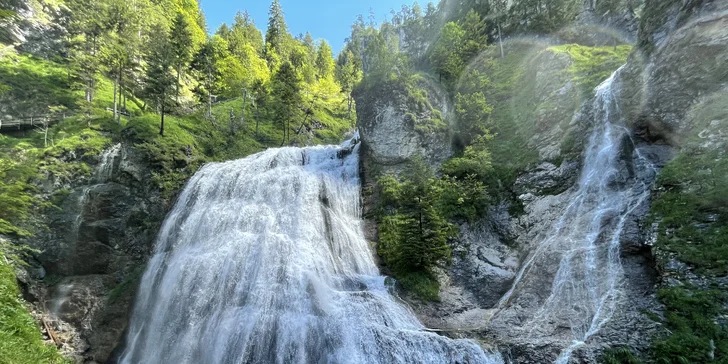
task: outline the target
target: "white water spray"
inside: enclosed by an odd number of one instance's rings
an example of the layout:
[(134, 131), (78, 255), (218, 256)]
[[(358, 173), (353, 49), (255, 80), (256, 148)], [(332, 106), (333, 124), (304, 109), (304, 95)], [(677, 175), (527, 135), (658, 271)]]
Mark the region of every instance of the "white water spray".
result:
[(114, 165), (116, 160), (120, 155), (122, 145), (118, 143), (107, 149), (102, 153), (99, 163), (95, 169), (94, 178), (95, 183), (103, 183), (107, 182), (112, 178), (114, 169)]
[(270, 150), (238, 161), (206, 165), (190, 181), (167, 218), (159, 234), (155, 252), (142, 279), (121, 363), (430, 363), (503, 363), (499, 355), (485, 353), (477, 343), (467, 340), (452, 340), (426, 331), (407, 308), (390, 295), (362, 232), (358, 172), (358, 146), (346, 145), (340, 147), (287, 148)]
[[(537, 280), (544, 272), (555, 271), (551, 267), (558, 265), (548, 296), (524, 326), (526, 338), (537, 339), (547, 336), (562, 327), (570, 328), (572, 342), (559, 356), (555, 363), (566, 364), (572, 353), (598, 331), (612, 318), (620, 299), (623, 271), (620, 259), (620, 239), (629, 215), (649, 197), (649, 186), (633, 176), (644, 172), (654, 176), (655, 168), (635, 149), (631, 155), (623, 155), (625, 143), (631, 143), (629, 132), (622, 124), (621, 115), (614, 99), (615, 78), (619, 70), (597, 88), (593, 108), (595, 112), (594, 128), (586, 149), (584, 165), (577, 189), (570, 204), (531, 256), (527, 258), (516, 278), (512, 287), (500, 301), (499, 308), (503, 311), (528, 286), (528, 282)], [(632, 160), (634, 164), (625, 163), (625, 157)]]

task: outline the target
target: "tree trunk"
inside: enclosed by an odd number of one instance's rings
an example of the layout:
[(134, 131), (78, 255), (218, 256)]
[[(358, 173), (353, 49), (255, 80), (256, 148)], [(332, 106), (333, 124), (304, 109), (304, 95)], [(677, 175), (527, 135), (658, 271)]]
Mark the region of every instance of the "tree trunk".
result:
[(118, 81), (118, 76), (114, 78), (113, 89), (113, 95), (114, 93), (113, 100), (113, 120), (116, 121), (117, 119), (117, 109), (118, 101), (117, 97), (118, 93), (118, 87), (119, 79)]
[(353, 103), (353, 99), (351, 95), (351, 93), (349, 93), (348, 98), (348, 118), (351, 118), (351, 114)]
[(255, 108), (256, 106), (255, 117), (256, 122), (255, 133), (256, 138), (258, 135), (259, 127), (259, 123), (260, 117), (258, 107), (256, 103)]
[(211, 80), (211, 73), (209, 69), (208, 70), (207, 80), (208, 100), (208, 118), (212, 119), (212, 102), (211, 85), (212, 81)]
[(179, 106), (180, 91), (181, 69), (181, 65), (178, 65), (177, 70), (176, 97), (176, 102)]
[(164, 136), (164, 132), (165, 114), (165, 108), (163, 104), (161, 107), (161, 116), (160, 133), (159, 131), (160, 136)]
[(500, 22), (499, 21), (497, 26), (498, 28), (498, 33), (500, 49), (501, 56), (502, 60), (505, 56), (504, 55), (504, 50), (502, 37), (501, 28)]

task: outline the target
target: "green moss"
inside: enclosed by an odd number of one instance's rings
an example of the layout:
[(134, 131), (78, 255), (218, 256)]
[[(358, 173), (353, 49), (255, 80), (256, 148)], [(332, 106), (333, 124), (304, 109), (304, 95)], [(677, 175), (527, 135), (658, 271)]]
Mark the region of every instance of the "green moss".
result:
[(605, 80), (618, 68), (626, 63), (628, 57), (632, 50), (632, 46), (628, 45), (621, 45), (614, 47), (591, 47), (574, 44), (568, 44), (559, 46), (549, 47), (548, 49), (557, 53), (565, 53), (569, 55), (573, 63), (569, 70), (575, 82), (581, 87), (585, 94), (591, 95), (595, 87)]
[(47, 345), (43, 342), (38, 325), (28, 312), (20, 296), (20, 291), (16, 283), (16, 278), (12, 267), (5, 263), (4, 259), (0, 259), (0, 361), (10, 364), (63, 363), (71, 363), (65, 359), (51, 346)]
[(657, 246), (662, 249), (677, 254), (678, 259), (693, 266), (697, 272), (720, 275), (728, 273), (728, 159), (717, 150), (692, 150), (688, 148), (666, 166), (662, 171), (657, 183), (658, 188), (662, 191), (654, 201), (651, 210), (651, 220), (659, 223)]

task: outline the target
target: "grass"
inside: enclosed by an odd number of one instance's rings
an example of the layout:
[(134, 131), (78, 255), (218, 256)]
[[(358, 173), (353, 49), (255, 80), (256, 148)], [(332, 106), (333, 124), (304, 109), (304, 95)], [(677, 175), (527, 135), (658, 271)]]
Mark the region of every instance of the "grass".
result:
[(667, 311), (663, 324), (668, 331), (669, 335), (658, 339), (653, 343), (652, 352), (655, 362), (668, 364), (705, 363), (724, 363), (728, 361), (728, 328), (716, 321), (716, 317), (724, 312), (724, 304), (727, 294), (717, 287), (704, 290), (689, 286), (665, 288), (660, 291), (658, 297), (665, 305)]
[(0, 361), (5, 364), (71, 363), (60, 355), (54, 347), (44, 344), (37, 323), (29, 314), (20, 296), (20, 291), (17, 285), (13, 268), (2, 259), (0, 259)]
[(68, 91), (71, 87), (68, 71), (59, 64), (29, 55), (20, 55), (13, 53), (9, 53), (0, 58), (0, 98), (6, 106), (10, 108), (7, 113), (31, 116), (45, 114), (50, 106), (62, 106), (70, 109), (75, 108), (77, 100), (77, 93)]

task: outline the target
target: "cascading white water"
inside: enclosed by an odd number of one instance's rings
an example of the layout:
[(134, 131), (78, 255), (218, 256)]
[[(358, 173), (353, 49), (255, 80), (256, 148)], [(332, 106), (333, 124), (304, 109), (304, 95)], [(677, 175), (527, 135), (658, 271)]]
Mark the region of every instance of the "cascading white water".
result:
[(348, 145), (340, 147), (284, 148), (270, 150), (238, 161), (206, 165), (190, 180), (162, 227), (153, 256), (142, 279), (121, 363), (500, 363), (500, 355), (486, 353), (474, 341), (449, 339), (426, 331), (408, 308), (390, 295), (362, 233), (358, 172), (358, 146)]
[[(532, 254), (525, 261), (510, 290), (501, 300), (499, 306), (501, 310), (507, 309), (529, 280), (535, 281), (542, 278), (545, 272), (555, 272), (549, 295), (531, 315), (524, 326), (526, 338), (539, 339), (565, 326), (570, 329), (572, 344), (561, 353), (556, 362), (560, 364), (567, 363), (574, 350), (582, 345), (611, 319), (619, 303), (621, 282), (623, 273), (620, 257), (620, 239), (629, 215), (649, 197), (648, 184), (633, 176), (637, 174), (654, 176), (655, 169), (636, 149), (629, 155), (623, 155), (625, 142), (630, 143), (630, 133), (622, 124), (621, 116), (614, 98), (614, 82), (619, 70), (597, 88), (593, 106), (595, 112), (594, 127), (586, 149), (584, 164), (577, 189), (570, 204)], [(632, 160), (633, 164), (625, 163), (625, 157)], [(550, 269), (557, 264), (558, 269)]]
[(94, 178), (95, 183), (104, 183), (111, 179), (114, 169), (114, 164), (116, 159), (120, 154), (122, 145), (118, 143), (107, 149), (102, 153), (99, 163), (95, 169)]

